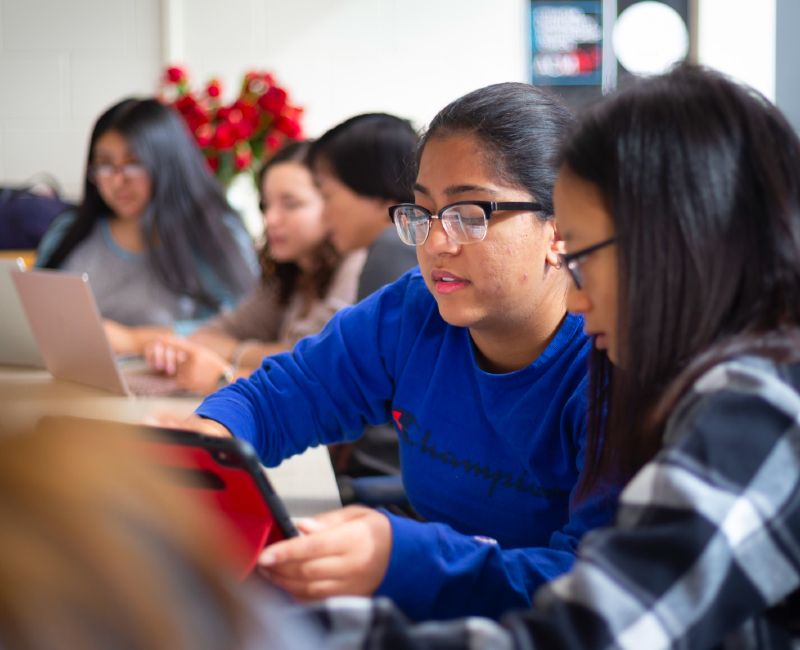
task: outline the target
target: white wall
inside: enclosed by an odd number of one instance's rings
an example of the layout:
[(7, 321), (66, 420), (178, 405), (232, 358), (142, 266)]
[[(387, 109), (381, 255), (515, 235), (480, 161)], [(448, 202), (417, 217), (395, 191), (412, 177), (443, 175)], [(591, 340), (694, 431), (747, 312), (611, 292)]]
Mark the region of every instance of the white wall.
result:
[(361, 112), (387, 111), (409, 118), (421, 127), (448, 102), (467, 91), (497, 81), (522, 81), (528, 78), (528, 17), (526, 0), (294, 0), (290, 3), (276, 0), (227, 0), (225, 16), (219, 16), (219, 0), (179, 0), (184, 16), (184, 33), (176, 36), (185, 43), (185, 60), (200, 80), (221, 71), (230, 82), (238, 84), (245, 67), (261, 66), (274, 71), (300, 105), (306, 106), (305, 123), (309, 135), (318, 135), (345, 118)]
[(39, 171), (52, 172), (72, 196), (77, 193), (83, 173), (86, 143), (91, 125), (101, 109), (125, 95), (152, 92), (154, 77), (160, 66), (161, 53), (159, 37), (160, 15), (159, 0), (1, 0), (0, 5), (0, 183), (20, 182)]
[(776, 57), (776, 0), (698, 0), (698, 60), (756, 88), (771, 100), (775, 101)]
[[(198, 85), (212, 76), (222, 76), (232, 94), (246, 69), (269, 68), (289, 90), (294, 101), (306, 107), (305, 123), (307, 134), (314, 136), (354, 113), (383, 110), (408, 117), (420, 128), (446, 103), (469, 90), (495, 81), (528, 79), (528, 0), (201, 0), (0, 0), (0, 182), (18, 182), (41, 170), (53, 172), (73, 197), (79, 192), (89, 128), (101, 110), (126, 94), (153, 94), (165, 62), (185, 63)], [(775, 96), (775, 0), (698, 0), (699, 59), (756, 86), (771, 98)]]
[(107, 0), (0, 0), (0, 182), (19, 182), (41, 169), (54, 173), (73, 197), (79, 193), (90, 124), (103, 108), (124, 95), (154, 93), (164, 63), (183, 63), (197, 84), (219, 75), (232, 92), (246, 70), (259, 67), (273, 71), (297, 104), (307, 107), (304, 122), (308, 135), (318, 135), (346, 117), (366, 111), (388, 111), (410, 118), (422, 127), (440, 107), (466, 91), (494, 81), (527, 79), (527, 5), (525, 0), (297, 0)]

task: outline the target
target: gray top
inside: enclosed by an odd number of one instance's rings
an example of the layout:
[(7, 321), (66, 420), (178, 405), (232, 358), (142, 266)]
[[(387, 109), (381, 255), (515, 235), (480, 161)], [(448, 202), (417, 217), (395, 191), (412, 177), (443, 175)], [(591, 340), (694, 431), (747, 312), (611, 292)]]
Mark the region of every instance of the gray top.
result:
[(145, 253), (131, 253), (118, 246), (111, 237), (107, 219), (100, 219), (86, 238), (77, 245), (63, 263), (61, 269), (68, 272), (87, 273), (94, 297), (103, 316), (126, 325), (155, 325), (172, 326), (174, 322), (193, 319), (198, 311), (198, 305), (190, 297), (176, 295), (161, 283), (150, 266)]
[[(74, 248), (60, 266), (60, 270), (77, 273), (87, 273), (92, 291), (102, 316), (128, 326), (151, 325), (173, 327), (181, 334), (187, 333), (214, 313), (209, 308), (188, 296), (177, 294), (162, 284), (151, 267), (146, 253), (132, 253), (121, 248), (112, 238), (107, 218), (97, 219), (90, 234)], [(38, 261), (45, 260), (57, 246), (75, 218), (75, 212), (70, 212), (59, 217), (47, 232), (39, 246)], [(226, 220), (239, 246), (242, 264), (251, 267), (255, 281), (257, 263), (253, 244), (237, 219)], [(198, 273), (210, 292), (220, 300), (223, 306), (232, 307), (240, 296), (231, 295), (203, 262), (198, 260)]]
[(383, 230), (377, 239), (369, 246), (367, 256), (358, 285), (357, 300), (359, 301), (376, 291), (385, 285), (393, 282), (409, 269), (417, 265), (416, 248), (405, 244), (401, 241), (394, 227), (390, 226)]

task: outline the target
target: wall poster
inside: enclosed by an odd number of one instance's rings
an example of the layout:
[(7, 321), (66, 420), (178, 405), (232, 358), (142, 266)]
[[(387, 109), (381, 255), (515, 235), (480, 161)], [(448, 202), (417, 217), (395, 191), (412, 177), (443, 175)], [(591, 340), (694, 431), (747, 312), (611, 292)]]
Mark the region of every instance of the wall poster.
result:
[(535, 85), (600, 85), (601, 79), (603, 38), (602, 21), (602, 4), (601, 0), (561, 1), (531, 0), (531, 13), (532, 75), (531, 82)]

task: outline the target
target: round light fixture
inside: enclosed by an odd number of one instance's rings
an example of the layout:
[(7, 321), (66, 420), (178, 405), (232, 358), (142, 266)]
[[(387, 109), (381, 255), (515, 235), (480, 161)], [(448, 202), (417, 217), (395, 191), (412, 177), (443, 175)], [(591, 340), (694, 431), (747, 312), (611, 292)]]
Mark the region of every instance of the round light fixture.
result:
[(675, 63), (685, 58), (689, 48), (689, 35), (686, 25), (680, 15), (671, 7), (661, 2), (650, 0), (634, 3), (619, 15), (613, 29), (612, 41), (615, 54), (620, 64), (631, 73), (643, 75), (662, 73)]

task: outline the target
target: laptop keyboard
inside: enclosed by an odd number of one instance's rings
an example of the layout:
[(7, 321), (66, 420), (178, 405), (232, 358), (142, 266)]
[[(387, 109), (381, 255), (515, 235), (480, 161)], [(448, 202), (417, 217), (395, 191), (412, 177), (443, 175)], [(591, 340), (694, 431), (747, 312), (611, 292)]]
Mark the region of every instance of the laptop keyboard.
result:
[(194, 394), (179, 387), (174, 378), (162, 375), (150, 369), (141, 355), (118, 355), (115, 360), (124, 377), (125, 382), (132, 393), (141, 396), (188, 396)]
[(173, 378), (155, 374), (137, 373), (124, 373), (125, 380), (131, 392), (137, 395), (144, 396), (164, 396), (191, 395), (191, 393), (186, 391), (178, 386)]

